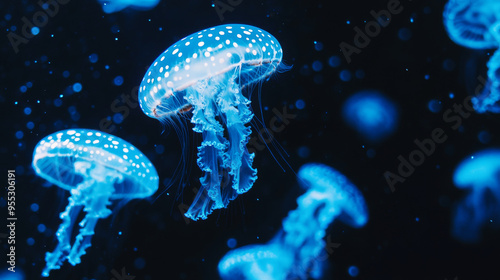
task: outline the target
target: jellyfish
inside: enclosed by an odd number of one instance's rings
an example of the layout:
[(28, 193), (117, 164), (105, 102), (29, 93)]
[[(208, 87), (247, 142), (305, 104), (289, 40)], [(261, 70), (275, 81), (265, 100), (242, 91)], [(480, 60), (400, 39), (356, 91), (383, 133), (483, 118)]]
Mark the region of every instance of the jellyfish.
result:
[(102, 6), (103, 11), (108, 14), (118, 12), (129, 7), (139, 10), (148, 10), (153, 8), (157, 6), (160, 0), (97, 0)]
[[(251, 87), (267, 79), (277, 71), (284, 70), (286, 66), (281, 63), (283, 52), (277, 39), (267, 32), (257, 27), (239, 24), (228, 24), (214, 27), (189, 35), (168, 48), (157, 58), (146, 72), (139, 89), (139, 99), (141, 108), (147, 116), (175, 125), (175, 121), (185, 118), (188, 113), (192, 115), (191, 120), (195, 132), (201, 134), (203, 139), (198, 149), (197, 164), (204, 174), (200, 179), (201, 187), (185, 216), (194, 220), (205, 219), (213, 210), (226, 207), (230, 201), (249, 190), (257, 178), (257, 170), (252, 167), (254, 153), (249, 153), (246, 146), (252, 129), (246, 125), (253, 117), (250, 105), (250, 100), (243, 92), (251, 92)], [(186, 130), (181, 128), (175, 131)]]
[(394, 132), (397, 125), (397, 120), (398, 114), (395, 104), (378, 91), (370, 90), (365, 90), (356, 93), (347, 99), (343, 105), (342, 110), (343, 117), (346, 123), (353, 128), (365, 139), (370, 142), (375, 143), (385, 139)]
[(298, 173), (299, 181), (306, 192), (297, 199), (298, 208), (291, 211), (283, 221), (283, 228), (271, 241), (263, 245), (250, 245), (230, 251), (220, 260), (218, 267), (219, 273), (222, 279), (271, 279), (275, 280), (284, 279), (319, 279), (323, 274), (324, 266), (320, 259), (321, 253), (325, 246), (324, 238), (328, 227), (336, 218), (354, 228), (360, 228), (368, 222), (368, 211), (362, 194), (346, 177), (331, 167), (317, 163), (310, 163), (301, 167)]
[[(66, 259), (74, 266), (79, 263), (87, 248), (91, 246), (91, 239), (94, 233), (94, 228), (99, 219), (103, 219), (109, 216), (112, 212), (107, 206), (111, 204), (111, 200), (120, 200), (124, 202), (137, 198), (145, 198), (153, 194), (158, 188), (159, 178), (155, 168), (151, 163), (139, 150), (129, 143), (117, 137), (102, 132), (89, 129), (71, 129), (56, 132), (42, 139), (37, 145), (34, 152), (32, 166), (38, 175), (53, 184), (70, 192), (69, 203), (64, 211), (60, 215), (62, 223), (56, 233), (58, 244), (53, 252), (47, 252), (45, 259), (46, 265), (41, 276), (48, 277), (51, 270), (58, 269)], [(71, 244), (73, 228), (82, 209), (86, 213), (84, 219), (78, 223), (80, 227), (79, 233)]]
[(479, 152), (461, 162), (454, 172), (453, 180), (457, 188), (469, 191), (468, 195), (458, 204), (455, 210), (452, 228), (452, 235), (458, 240), (467, 243), (472, 243), (477, 242), (480, 238), (482, 227), (500, 215), (500, 149), (488, 149)]
[(494, 113), (500, 113), (500, 107), (497, 103), (500, 98), (500, 54), (498, 51), (500, 44), (500, 2), (493, 0), (451, 0), (445, 5), (444, 16), (444, 24), (450, 38), (456, 43), (467, 48), (478, 49), (497, 49), (487, 64), (488, 70), (487, 74), (488, 78), (488, 82), (482, 93), (472, 98), (473, 107), (479, 113), (491, 112)]

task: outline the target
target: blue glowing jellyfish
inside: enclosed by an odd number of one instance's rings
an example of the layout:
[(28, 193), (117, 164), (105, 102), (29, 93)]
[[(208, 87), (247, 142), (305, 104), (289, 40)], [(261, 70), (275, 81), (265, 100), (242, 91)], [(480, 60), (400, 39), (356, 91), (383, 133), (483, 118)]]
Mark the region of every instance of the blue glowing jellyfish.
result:
[[(46, 137), (37, 144), (33, 156), (33, 167), (36, 173), (46, 180), (70, 192), (69, 203), (64, 211), (60, 215), (62, 222), (56, 234), (59, 243), (52, 253), (46, 252), (46, 265), (41, 276), (48, 277), (51, 270), (58, 269), (66, 259), (73, 265), (80, 263), (80, 258), (91, 245), (90, 241), (94, 232), (94, 228), (99, 219), (108, 217), (112, 212), (107, 206), (111, 204), (111, 200), (128, 200), (147, 197), (153, 194), (158, 188), (159, 178), (155, 168), (151, 163), (139, 150), (129, 143), (117, 137), (98, 131), (87, 129), (73, 129), (56, 132)], [(82, 210), (86, 212), (85, 218), (78, 224), (81, 228), (72, 246), (71, 244), (73, 227), (79, 215)]]
[(366, 90), (356, 93), (347, 99), (343, 105), (342, 112), (344, 120), (362, 136), (365, 140), (372, 142), (378, 142), (384, 139), (393, 133), (397, 125), (398, 114), (395, 104), (383, 95), (377, 91), (370, 90)]
[(456, 186), (461, 189), (465, 189), (469, 190), (468, 196), (458, 204), (455, 210), (453, 225), (452, 230), (452, 235), (457, 239), (464, 242), (477, 242), (480, 238), (481, 228), (491, 220), (496, 222), (496, 218), (500, 215), (500, 149), (488, 149), (477, 153), (461, 162), (454, 172), (453, 179)]
[[(247, 192), (252, 186), (257, 177), (257, 170), (252, 167), (254, 154), (248, 152), (246, 146), (251, 130), (246, 124), (254, 117), (250, 107), (250, 100), (243, 94), (243, 90), (250, 88), (257, 83), (269, 78), (274, 72), (285, 67), (281, 62), (283, 53), (280, 45), (276, 38), (262, 29), (247, 25), (229, 24), (206, 29), (188, 36), (171, 46), (158, 57), (150, 67), (142, 81), (139, 91), (140, 106), (146, 115), (170, 123), (182, 119), (184, 114), (192, 111), (191, 121), (194, 125), (193, 131), (202, 134), (203, 140), (198, 149), (198, 165), (205, 175), (200, 179), (201, 187), (185, 216), (194, 220), (205, 219), (215, 209), (223, 208), (239, 194)], [(229, 178), (226, 184), (221, 184), (222, 178)], [(184, 131), (183, 127), (177, 131)]]
[(108, 14), (120, 11), (129, 7), (139, 10), (148, 10), (154, 8), (161, 0), (97, 0), (102, 6), (103, 11)]
[(351, 226), (358, 228), (364, 226), (368, 220), (368, 211), (363, 196), (355, 186), (344, 176), (332, 168), (321, 164), (313, 163), (304, 165), (299, 171), (298, 176), (302, 186), (308, 191), (297, 199), (298, 208), (290, 212), (283, 222), (283, 229), (271, 241), (264, 245), (250, 245), (230, 251), (220, 261), (218, 267), (219, 273), (222, 279), (271, 279), (275, 280), (284, 279), (320, 279), (323, 273), (323, 264), (319, 258), (325, 246), (324, 237), (328, 226), (337, 218)]
[[(447, 30), (449, 37), (456, 43), (465, 47), (475, 49), (498, 49), (500, 45), (500, 2), (495, 0), (450, 0), (446, 5), (444, 12), (444, 24)], [(488, 69), (488, 84), (481, 94), (472, 98), (472, 102), (475, 110), (479, 113), (489, 112), (500, 113), (500, 106), (496, 104), (500, 97), (500, 77), (499, 73), (500, 65), (500, 54), (497, 50), (487, 63)]]

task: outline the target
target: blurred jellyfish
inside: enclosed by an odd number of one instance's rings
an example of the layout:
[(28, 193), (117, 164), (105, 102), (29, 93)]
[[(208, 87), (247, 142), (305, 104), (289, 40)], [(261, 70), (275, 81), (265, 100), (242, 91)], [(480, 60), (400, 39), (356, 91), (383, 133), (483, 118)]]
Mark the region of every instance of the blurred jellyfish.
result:
[(398, 114), (395, 104), (383, 95), (377, 91), (366, 90), (356, 93), (347, 99), (343, 105), (342, 112), (344, 120), (362, 136), (366, 140), (374, 143), (383, 140), (394, 132), (397, 125)]
[(230, 251), (220, 261), (218, 267), (219, 273), (222, 279), (271, 279), (275, 280), (284, 279), (320, 279), (323, 274), (323, 264), (319, 258), (325, 246), (324, 238), (327, 228), (336, 218), (351, 226), (357, 228), (364, 226), (368, 220), (368, 211), (363, 196), (355, 186), (344, 176), (334, 169), (321, 164), (313, 163), (304, 165), (299, 171), (298, 175), (300, 183), (308, 191), (297, 199), (298, 208), (290, 212), (288, 216), (283, 220), (283, 228), (271, 241), (264, 245), (250, 245)]
[(452, 231), (452, 235), (458, 240), (471, 243), (476, 242), (480, 239), (481, 228), (492, 220), (500, 215), (500, 149), (488, 149), (477, 153), (461, 162), (454, 172), (453, 179), (456, 186), (461, 189), (467, 189), (469, 193), (458, 205), (455, 210)]
[(148, 10), (154, 8), (161, 0), (97, 0), (102, 6), (103, 11), (108, 14), (121, 11), (122, 10), (129, 7), (133, 8), (137, 10)]
[[(475, 49), (498, 49), (500, 45), (500, 1), (492, 0), (450, 0), (445, 7), (443, 18), (449, 37), (456, 43), (465, 47)], [(500, 54), (497, 50), (490, 59), (488, 63), (488, 81), (487, 85), (481, 94), (472, 98), (472, 102), (475, 110), (479, 113), (489, 112), (500, 113), (500, 106), (496, 104), (500, 97)]]
[[(139, 93), (140, 106), (146, 115), (173, 125), (180, 137), (185, 137), (186, 129), (183, 122), (187, 112), (192, 111), (191, 121), (194, 125), (194, 131), (203, 135), (203, 141), (198, 149), (198, 165), (205, 175), (200, 179), (201, 187), (185, 216), (194, 220), (205, 219), (213, 210), (225, 207), (240, 194), (247, 192), (257, 178), (257, 170), (252, 167), (254, 155), (245, 148), (252, 130), (246, 125), (253, 117), (249, 100), (243, 93), (244, 88), (249, 94), (254, 85), (267, 79), (275, 72), (285, 68), (281, 62), (283, 53), (279, 42), (269, 33), (259, 28), (247, 25), (229, 24), (206, 29), (188, 36), (171, 46), (157, 58), (148, 70), (140, 86)], [(177, 128), (174, 121), (180, 121), (181, 125)], [(230, 178), (226, 182), (221, 184), (223, 178)], [(182, 139), (183, 144), (188, 140)]]
[[(60, 215), (62, 222), (56, 234), (59, 243), (52, 253), (47, 252), (45, 259), (46, 265), (41, 276), (48, 277), (51, 270), (58, 269), (66, 259), (74, 266), (79, 263), (81, 256), (85, 254), (86, 248), (90, 247), (95, 225), (99, 219), (108, 217), (112, 212), (107, 206), (111, 204), (111, 200), (122, 200), (126, 201), (137, 198), (144, 198), (153, 194), (158, 188), (159, 180), (156, 170), (149, 160), (136, 148), (129, 143), (117, 137), (98, 131), (86, 129), (60, 131), (47, 136), (38, 143), (33, 154), (33, 167), (36, 173), (46, 180), (70, 192), (69, 203), (64, 211)], [(71, 246), (73, 228), (79, 215), (82, 210), (86, 212), (84, 219), (77, 224), (82, 228)]]

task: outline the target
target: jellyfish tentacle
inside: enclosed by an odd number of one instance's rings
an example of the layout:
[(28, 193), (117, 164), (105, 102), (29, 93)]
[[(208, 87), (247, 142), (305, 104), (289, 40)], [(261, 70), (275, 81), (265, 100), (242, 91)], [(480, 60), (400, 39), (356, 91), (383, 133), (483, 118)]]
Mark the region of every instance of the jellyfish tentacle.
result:
[[(248, 142), (251, 131), (250, 127), (244, 126), (253, 118), (253, 114), (249, 108), (250, 100), (243, 96), (236, 80), (238, 70), (232, 74), (232, 77), (228, 79), (229, 83), (225, 91), (221, 92), (217, 100), (221, 112), (225, 118), (226, 124), (228, 131), (229, 145), (229, 149), (225, 156), (225, 167), (229, 168), (229, 173), (232, 178), (232, 187), (237, 193), (233, 195), (227, 195), (230, 201), (239, 194), (245, 193), (250, 189), (257, 178), (257, 170), (252, 167), (253, 159), (255, 155), (249, 153), (246, 146)], [(233, 190), (227, 190), (228, 193), (233, 193)]]
[(79, 224), (81, 228), (75, 240), (68, 258), (68, 262), (74, 265), (81, 263), (81, 258), (85, 253), (86, 249), (91, 246), (91, 241), (94, 231), (95, 226), (99, 219), (108, 217), (113, 212), (106, 207), (111, 204), (110, 198), (114, 191), (113, 183), (110, 184), (107, 180), (106, 181), (98, 182), (87, 192), (87, 190), (82, 191), (82, 195), (85, 195), (86, 199), (83, 200), (85, 205), (84, 211), (87, 213), (84, 219)]
[[(204, 177), (200, 178), (201, 187), (196, 196), (191, 206), (185, 214), (185, 216), (195, 220), (199, 218), (206, 219), (209, 214), (215, 209), (221, 208), (225, 207), (221, 197), (220, 189), (222, 173), (219, 167), (222, 164), (224, 151), (228, 144), (223, 135), (223, 127), (216, 119), (218, 112), (212, 98), (218, 89), (207, 81), (201, 81), (198, 86), (187, 90), (186, 98), (194, 108), (191, 122), (195, 125), (193, 129), (194, 131), (202, 134), (203, 140), (198, 150), (198, 155), (197, 164), (204, 173)], [(203, 94), (199, 93), (203, 90)]]
[(488, 68), (488, 82), (482, 93), (478, 96), (473, 97), (472, 101), (474, 109), (479, 113), (483, 113), (489, 111), (495, 113), (500, 113), (500, 107), (497, 103), (500, 99), (500, 51), (497, 50), (490, 59), (487, 64)]

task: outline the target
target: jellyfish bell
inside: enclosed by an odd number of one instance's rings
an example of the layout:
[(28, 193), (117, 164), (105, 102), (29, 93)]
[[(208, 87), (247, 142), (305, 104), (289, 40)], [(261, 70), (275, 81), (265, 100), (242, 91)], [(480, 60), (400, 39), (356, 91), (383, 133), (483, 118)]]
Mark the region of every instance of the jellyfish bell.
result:
[[(230, 201), (249, 190), (257, 178), (257, 171), (252, 165), (254, 155), (245, 148), (252, 130), (247, 125), (253, 117), (249, 98), (243, 94), (244, 90), (264, 80), (277, 71), (285, 69), (282, 59), (283, 52), (277, 39), (266, 31), (256, 27), (240, 24), (228, 24), (209, 28), (185, 37), (168, 48), (157, 58), (146, 72), (139, 89), (139, 104), (146, 115), (164, 122), (175, 124), (175, 120), (182, 118), (185, 113), (190, 112), (194, 131), (202, 135), (203, 140), (198, 149), (198, 164), (204, 175), (200, 179), (201, 187), (192, 204), (184, 215), (194, 220), (205, 219), (215, 209), (226, 207)], [(221, 180), (229, 176), (228, 184), (224, 185)], [(184, 132), (183, 128), (175, 128), (177, 132)]]
[(480, 240), (482, 227), (486, 224), (496, 226), (490, 221), (496, 221), (496, 217), (500, 215), (500, 149), (488, 149), (479, 152), (461, 162), (453, 173), (453, 180), (457, 188), (468, 190), (466, 197), (457, 204), (454, 210), (454, 215), (451, 233), (458, 240), (465, 243), (474, 243)]
[(461, 189), (470, 188), (492, 188), (500, 183), (500, 149), (488, 149), (477, 153), (461, 162), (454, 171), (453, 180), (456, 186)]
[(364, 227), (368, 220), (368, 210), (363, 196), (359, 190), (343, 175), (332, 167), (317, 163), (310, 163), (302, 166), (297, 175), (301, 184), (305, 188), (317, 189), (328, 195), (331, 202), (339, 212), (339, 219), (350, 226), (356, 228)]
[(478, 49), (485, 49), (498, 48), (500, 44), (500, 35), (499, 31), (500, 21), (500, 2), (493, 0), (450, 0), (445, 7), (443, 17), (445, 26), (449, 36), (455, 43), (469, 48)]
[[(54, 251), (46, 254), (46, 266), (41, 276), (47, 277), (51, 270), (59, 268), (66, 259), (73, 265), (80, 263), (80, 259), (90, 245), (95, 226), (98, 220), (109, 216), (112, 212), (106, 207), (111, 204), (111, 200), (128, 200), (147, 197), (151, 195), (157, 190), (159, 182), (158, 175), (153, 165), (139, 150), (129, 143), (117, 137), (98, 131), (87, 129), (71, 129), (57, 132), (47, 136), (39, 142), (35, 148), (32, 165), (38, 176), (63, 189), (70, 191), (69, 203), (65, 210), (60, 216), (63, 221), (56, 234), (59, 243)], [(81, 210), (86, 212), (85, 218), (78, 224), (82, 227), (73, 244), (71, 244), (71, 233)]]
[(248, 245), (228, 252), (220, 261), (218, 265), (219, 275), (225, 280), (239, 279), (252, 280), (268, 280), (285, 279), (292, 264), (290, 258), (281, 257), (285, 254), (279, 246), (265, 245)]

